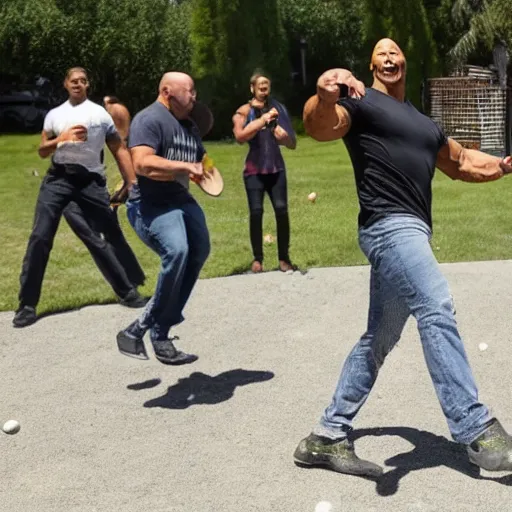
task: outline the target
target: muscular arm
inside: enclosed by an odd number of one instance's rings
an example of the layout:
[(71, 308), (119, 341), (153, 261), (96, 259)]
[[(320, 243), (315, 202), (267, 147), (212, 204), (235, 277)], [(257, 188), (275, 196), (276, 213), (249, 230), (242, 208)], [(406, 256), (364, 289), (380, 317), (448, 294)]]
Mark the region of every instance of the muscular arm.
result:
[(136, 182), (136, 177), (130, 154), (124, 143), (121, 140), (120, 136), (117, 134), (107, 137), (106, 143), (108, 147), (115, 159), (126, 186), (130, 188), (132, 184)]
[(129, 128), (131, 119), (128, 110), (123, 106), (119, 104), (113, 104), (110, 113), (113, 119), (115, 125), (123, 141), (127, 140), (129, 132)]
[(454, 180), (460, 180), (468, 182), (484, 182), (497, 180), (505, 174), (512, 172), (512, 167), (499, 158), (484, 153), (480, 151), (463, 148), (460, 144), (449, 137), (448, 143), (443, 146), (439, 152), (437, 157), (436, 166), (444, 173)]
[(254, 120), (245, 126), (245, 125), (250, 109), (249, 105), (247, 104), (238, 109), (232, 119), (233, 123), (233, 133), (237, 142), (244, 143), (252, 139), (267, 123), (268, 116), (264, 115)]
[(303, 119), (306, 132), (317, 141), (332, 141), (343, 137), (349, 132), (351, 125), (351, 116), (345, 108), (337, 104), (340, 97), (340, 89), (341, 85), (347, 86), (349, 98), (361, 99), (366, 93), (364, 84), (355, 78), (349, 70), (339, 68), (335, 68), (322, 73), (317, 82), (317, 94), (309, 99), (304, 106)]
[(168, 160), (162, 157), (157, 156), (154, 149), (148, 146), (136, 146), (131, 149), (131, 155), (133, 160), (133, 164), (136, 174), (158, 181), (171, 181), (175, 179), (176, 173), (180, 172), (191, 173), (192, 164), (184, 162)]
[(304, 107), (303, 116), (303, 120), (306, 133), (316, 140), (322, 142), (337, 140), (345, 136), (350, 129), (351, 123), (351, 119), (347, 110), (336, 103), (329, 103), (319, 98), (320, 96), (316, 95), (309, 98)]

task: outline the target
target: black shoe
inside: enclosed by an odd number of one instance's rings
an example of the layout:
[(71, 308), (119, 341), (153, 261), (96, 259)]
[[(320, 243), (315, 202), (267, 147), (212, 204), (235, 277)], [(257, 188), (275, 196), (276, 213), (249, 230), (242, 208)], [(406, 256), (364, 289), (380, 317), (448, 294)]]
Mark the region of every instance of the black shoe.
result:
[(307, 438), (303, 439), (299, 444), (294, 454), (294, 460), (299, 465), (324, 467), (342, 473), (376, 478), (383, 474), (383, 468), (369, 461), (359, 459), (355, 453), (353, 443), (346, 438), (342, 440), (333, 440), (315, 435), (311, 433)]
[(181, 365), (195, 362), (198, 358), (198, 356), (191, 354), (187, 354), (176, 349), (173, 343), (173, 339), (178, 339), (176, 336), (170, 339), (155, 341), (151, 340), (157, 360), (164, 364), (173, 365)]
[(120, 298), (119, 303), (125, 307), (136, 308), (140, 308), (144, 307), (147, 303), (149, 299), (140, 295), (140, 294), (136, 289), (132, 289), (125, 297)]
[(498, 420), (494, 419), (490, 426), (476, 439), (467, 447), (468, 456), (471, 462), (488, 471), (512, 471), (512, 438), (504, 429)]
[(117, 334), (117, 343), (119, 351), (124, 355), (135, 358), (145, 360), (149, 359), (143, 340), (145, 330), (141, 328), (139, 323), (136, 321), (128, 327)]
[(20, 328), (28, 326), (36, 322), (37, 318), (36, 311), (34, 307), (26, 306), (22, 306), (17, 310), (13, 319), (13, 327)]

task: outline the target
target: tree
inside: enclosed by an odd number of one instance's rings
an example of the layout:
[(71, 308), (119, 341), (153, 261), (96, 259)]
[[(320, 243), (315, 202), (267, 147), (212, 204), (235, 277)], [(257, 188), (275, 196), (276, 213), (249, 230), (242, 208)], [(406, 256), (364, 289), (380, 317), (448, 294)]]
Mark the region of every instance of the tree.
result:
[(86, 68), (91, 78), (93, 98), (100, 99), (105, 93), (118, 95), (133, 110), (137, 110), (154, 99), (159, 79), (164, 72), (171, 69), (190, 70), (189, 24), (191, 8), (189, 3), (171, 4), (166, 0), (118, 0), (114, 3), (108, 0), (10, 0), (0, 6), (0, 73), (18, 76), (21, 81), (28, 81), (37, 74), (50, 78), (54, 84), (61, 84), (64, 73), (69, 67), (80, 66)]
[(262, 70), (272, 78), (274, 90), (278, 91), (286, 81), (288, 73), (286, 37), (282, 26), (277, 0), (207, 0), (194, 0), (191, 23), (191, 37), (192, 53), (191, 62), (192, 74), (196, 79), (200, 97), (211, 106), (216, 118), (215, 135), (226, 135), (231, 133), (231, 117), (238, 104), (247, 100), (249, 93), (249, 78), (257, 70)]
[[(361, 17), (357, 3), (349, 3), (338, 0), (280, 0), (279, 4), (289, 46), (288, 56), (296, 77), (294, 85), (288, 96), (288, 106), (297, 114), (301, 113), (304, 102), (314, 91), (317, 79), (325, 70), (335, 67), (340, 67), (351, 69), (358, 77), (363, 70), (361, 56), (363, 44)], [(301, 75), (302, 70), (301, 53), (301, 40), (308, 44), (305, 53), (306, 81), (306, 88), (302, 86)]]
[[(390, 37), (398, 43), (406, 55), (407, 61), (407, 96), (417, 107), (421, 107), (421, 95), (422, 85), (425, 79), (438, 73), (440, 67), (436, 45), (432, 35), (426, 8), (422, 0), (409, 0), (405, 2), (401, 0), (362, 0), (362, 9), (365, 38), (372, 47), (381, 37)], [(371, 51), (369, 45), (367, 51)]]
[(455, 22), (466, 29), (463, 34), (450, 51), (450, 56), (454, 65), (460, 65), (466, 63), (470, 57), (478, 59), (479, 57), (488, 62), (490, 51), (494, 49), (497, 43), (504, 42), (510, 50), (512, 46), (512, 9), (510, 5), (510, 0), (456, 0), (453, 6), (452, 14)]

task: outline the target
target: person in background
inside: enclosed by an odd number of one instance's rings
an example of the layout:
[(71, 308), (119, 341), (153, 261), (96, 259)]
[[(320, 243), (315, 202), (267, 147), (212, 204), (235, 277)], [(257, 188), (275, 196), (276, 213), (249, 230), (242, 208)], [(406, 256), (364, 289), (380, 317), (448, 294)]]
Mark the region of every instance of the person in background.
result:
[(238, 108), (233, 117), (233, 133), (238, 143), (248, 142), (249, 148), (244, 167), (243, 176), (249, 207), (250, 238), (253, 254), (251, 272), (258, 273), (263, 271), (263, 236), (262, 232), (264, 195), (268, 194), (274, 210), (276, 222), (279, 268), (283, 272), (296, 269), (289, 258), (290, 227), (288, 208), (286, 168), (279, 146), (282, 145), (290, 149), (296, 149), (296, 137), (289, 117), (285, 107), (270, 96), (271, 82), (269, 78), (261, 74), (254, 74), (250, 80), (250, 88), (253, 98), (247, 103)]
[(90, 101), (87, 96), (89, 83), (86, 71), (78, 66), (68, 70), (63, 84), (68, 94), (68, 101), (48, 112), (45, 119), (38, 153), (42, 159), (52, 156), (49, 170), (42, 181), (36, 205), (32, 230), (23, 262), (20, 280), (19, 305), (13, 320), (14, 327), (25, 327), (37, 321), (36, 308), (39, 301), (45, 271), (63, 210), (72, 201), (76, 202), (82, 209), (87, 219), (93, 221), (99, 232), (125, 251), (131, 251), (110, 208), (109, 196), (106, 186), (105, 168), (101, 155), (105, 142), (115, 158), (124, 182), (122, 194), (126, 194), (136, 180), (129, 152), (119, 136), (111, 117), (104, 108)]
[(131, 119), (130, 113), (127, 107), (119, 101), (121, 100), (114, 96), (105, 96), (103, 100), (104, 106), (107, 111), (111, 116), (122, 139), (126, 144), (128, 141), (129, 131)]
[[(98, 268), (117, 296), (121, 305), (136, 308), (142, 307), (147, 303), (147, 299), (138, 292), (137, 287), (143, 285), (145, 281), (145, 275), (135, 255), (125, 240), (123, 235), (113, 240), (98, 231), (98, 227), (92, 218), (88, 218), (82, 209), (75, 201), (71, 201), (63, 212), (64, 218), (77, 237), (82, 241), (89, 251)], [(112, 96), (104, 96), (104, 107), (111, 116), (116, 128), (124, 143), (126, 143), (129, 131), (130, 115), (126, 107), (120, 104), (119, 100)], [(126, 195), (124, 190), (121, 197), (115, 193), (115, 201), (124, 202)], [(102, 150), (102, 162), (104, 157), (104, 151)], [(117, 239), (121, 241), (120, 245), (116, 243)]]

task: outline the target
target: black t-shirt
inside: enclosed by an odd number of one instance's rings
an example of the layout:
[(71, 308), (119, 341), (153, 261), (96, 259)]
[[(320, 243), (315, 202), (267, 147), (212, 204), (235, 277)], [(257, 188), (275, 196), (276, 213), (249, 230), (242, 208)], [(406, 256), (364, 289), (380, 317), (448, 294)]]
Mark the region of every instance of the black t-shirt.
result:
[[(192, 163), (201, 162), (205, 152), (197, 126), (190, 120), (179, 121), (164, 105), (157, 101), (138, 113), (134, 118), (131, 124), (128, 144), (130, 148), (143, 145), (154, 149), (156, 155), (170, 160)], [(138, 176), (138, 187), (133, 187), (129, 198), (135, 199), (139, 193), (142, 199), (155, 204), (185, 202), (193, 199), (188, 192), (189, 180), (188, 173), (176, 173), (176, 178), (172, 181), (158, 181), (142, 176)]]
[(421, 113), (408, 101), (402, 103), (394, 98), (371, 88), (367, 88), (365, 96), (359, 100), (348, 98), (339, 102), (350, 114), (352, 122), (350, 129), (344, 140), (352, 161), (360, 206), (359, 227), (368, 226), (377, 220), (391, 213), (402, 213), (417, 216), (432, 227), (431, 205), (432, 201), (431, 184), (434, 174), (437, 155), (442, 146), (447, 143), (447, 138), (437, 124)]

